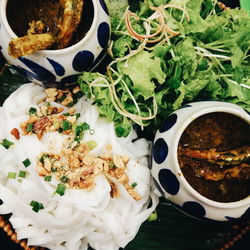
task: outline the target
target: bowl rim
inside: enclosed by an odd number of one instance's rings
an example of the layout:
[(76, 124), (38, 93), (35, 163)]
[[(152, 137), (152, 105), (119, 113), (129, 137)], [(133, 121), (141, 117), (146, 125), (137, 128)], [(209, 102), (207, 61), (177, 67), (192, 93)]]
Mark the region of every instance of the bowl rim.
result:
[[(234, 104), (227, 105), (228, 103), (213, 101), (213, 103), (217, 105), (204, 107), (202, 110), (195, 111), (183, 122), (176, 133), (176, 137), (175, 138), (173, 148), (174, 152), (174, 163), (173, 165), (177, 173), (182, 173), (178, 177), (185, 189), (193, 196), (198, 200), (207, 205), (214, 207), (227, 209), (232, 208), (237, 208), (245, 206), (250, 204), (250, 195), (241, 200), (233, 202), (220, 202), (212, 200), (202, 195), (191, 186), (184, 176), (182, 172), (179, 164), (177, 155), (178, 153), (178, 146), (180, 138), (184, 131), (191, 122), (201, 116), (210, 113), (220, 112), (224, 113), (228, 113), (233, 115), (250, 124), (250, 116), (244, 110), (240, 110), (238, 105)], [(205, 102), (200, 102), (201, 104)], [(194, 103), (200, 103), (196, 102)]]
[[(42, 50), (36, 51), (42, 54), (57, 56), (55, 55), (61, 55), (65, 53), (69, 53), (73, 51), (78, 47), (82, 47), (82, 45), (86, 43), (95, 31), (97, 25), (99, 13), (99, 9), (98, 5), (97, 0), (91, 0), (93, 7), (94, 13), (92, 23), (89, 30), (88, 30), (86, 34), (81, 40), (74, 44), (66, 48), (61, 49), (51, 50), (45, 49), (47, 50)], [(16, 38), (18, 37), (14, 32), (10, 26), (7, 17), (6, 13), (7, 5), (8, 0), (1, 0), (0, 5), (0, 15), (2, 18), (2, 26), (4, 26), (8, 34), (11, 38)]]

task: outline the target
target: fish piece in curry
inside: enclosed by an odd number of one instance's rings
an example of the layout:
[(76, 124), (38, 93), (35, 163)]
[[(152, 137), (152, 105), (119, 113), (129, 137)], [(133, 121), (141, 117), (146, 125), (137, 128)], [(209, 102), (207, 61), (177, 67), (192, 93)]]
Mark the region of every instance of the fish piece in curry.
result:
[(81, 20), (82, 16), (83, 4), (83, 0), (59, 0), (55, 1), (45, 1), (42, 4), (40, 9), (35, 11), (40, 12), (37, 16), (38, 20), (32, 20), (29, 24), (29, 28), (26, 35), (14, 39), (10, 41), (8, 50), (10, 55), (14, 58), (31, 54), (39, 50), (47, 49), (53, 47), (57, 49), (62, 49), (68, 46)]
[(185, 130), (180, 139), (178, 149), (178, 159), (183, 175), (192, 187), (201, 194), (210, 199), (221, 202), (230, 202), (237, 201), (246, 197), (250, 194), (250, 125), (238, 117), (227, 113), (220, 112), (216, 112), (201, 116), (193, 121)]

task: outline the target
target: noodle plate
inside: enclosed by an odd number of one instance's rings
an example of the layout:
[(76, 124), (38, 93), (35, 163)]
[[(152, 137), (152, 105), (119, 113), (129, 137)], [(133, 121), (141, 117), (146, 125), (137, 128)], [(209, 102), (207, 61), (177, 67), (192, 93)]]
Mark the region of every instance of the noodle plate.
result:
[[(17, 240), (28, 238), (28, 244), (53, 249), (88, 249), (89, 245), (95, 249), (118, 249), (127, 245), (135, 236), (141, 225), (155, 209), (158, 203), (158, 199), (150, 190), (150, 173), (147, 159), (149, 152), (149, 146), (146, 140), (137, 138), (136, 132), (132, 130), (127, 138), (116, 138), (113, 124), (99, 117), (98, 110), (82, 97), (77, 100), (72, 110), (72, 105), (64, 105), (47, 95), (44, 88), (33, 84), (25, 84), (11, 95), (0, 109), (0, 199), (4, 202), (0, 207), (0, 214), (12, 213), (10, 221), (17, 234)], [(79, 150), (81, 146), (86, 149), (86, 153)], [(86, 164), (87, 159), (91, 159), (91, 165)], [(39, 126), (42, 121), (47, 121), (45, 125)], [(62, 152), (71, 152), (68, 156)], [(72, 165), (75, 159), (78, 165)], [(71, 160), (73, 155), (79, 155)], [(86, 131), (82, 131), (85, 124)], [(55, 170), (55, 163), (59, 167)], [(95, 169), (98, 163), (99, 168)], [(30, 112), (34, 110), (36, 114)], [(79, 157), (81, 153), (84, 157)]]

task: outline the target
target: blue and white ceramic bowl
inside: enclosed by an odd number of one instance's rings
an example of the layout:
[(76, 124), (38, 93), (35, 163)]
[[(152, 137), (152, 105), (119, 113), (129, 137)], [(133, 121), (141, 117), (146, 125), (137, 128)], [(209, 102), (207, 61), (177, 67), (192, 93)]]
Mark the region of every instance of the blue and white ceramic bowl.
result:
[(195, 119), (205, 114), (215, 112), (224, 112), (235, 115), (250, 124), (250, 116), (247, 112), (237, 105), (223, 102), (211, 101), (205, 101), (203, 102), (196, 102), (186, 105), (169, 116), (156, 134), (152, 150), (152, 174), (156, 187), (164, 197), (172, 202), (175, 206), (191, 216), (198, 218), (204, 218), (221, 221), (226, 221), (241, 218), (248, 217), (250, 212), (250, 196), (242, 200), (235, 202), (230, 202), (226, 203), (213, 201), (203, 196), (193, 189), (191, 185), (187, 181), (183, 175), (178, 162), (177, 151), (180, 138), (186, 127)]
[(15, 59), (8, 55), (8, 45), (10, 40), (17, 37), (9, 25), (6, 14), (6, 8), (8, 0), (0, 0), (0, 49), (6, 60), (31, 81), (48, 86), (55, 86), (62, 87), (66, 84), (69, 84), (76, 81), (77, 77), (81, 72), (88, 71), (98, 64), (105, 55), (105, 51), (108, 45), (110, 37), (110, 23), (108, 10), (105, 4), (104, 0), (92, 0), (94, 14), (92, 24), (85, 37), (77, 43), (65, 49), (53, 50), (45, 50), (39, 51), (33, 54)]

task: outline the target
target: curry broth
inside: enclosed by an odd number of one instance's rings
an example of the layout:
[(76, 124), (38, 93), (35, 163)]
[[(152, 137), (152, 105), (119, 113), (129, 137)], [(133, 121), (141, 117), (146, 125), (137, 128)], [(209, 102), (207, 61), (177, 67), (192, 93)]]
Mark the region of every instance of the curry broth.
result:
[(190, 185), (198, 192), (202, 195), (212, 200), (220, 202), (234, 202), (246, 198), (250, 193), (250, 150), (250, 125), (241, 119), (231, 114), (220, 112), (216, 112), (201, 116), (193, 121), (185, 130), (180, 139), (178, 149), (178, 158), (180, 166), (184, 176)]
[[(59, 2), (58, 0), (21, 0), (8, 0), (7, 7), (7, 18), (10, 26), (16, 35), (20, 37), (27, 35), (27, 31), (29, 28), (29, 23), (33, 20), (37, 21), (40, 20), (46, 23), (47, 31), (48, 33), (55, 28), (58, 24), (58, 17), (60, 13)], [(77, 29), (74, 33), (73, 37), (69, 45), (70, 46), (80, 41), (86, 34), (90, 28), (92, 24), (94, 15), (93, 4), (91, 0), (84, 0), (83, 10), (82, 17)], [(50, 49), (56, 49), (55, 47)]]

